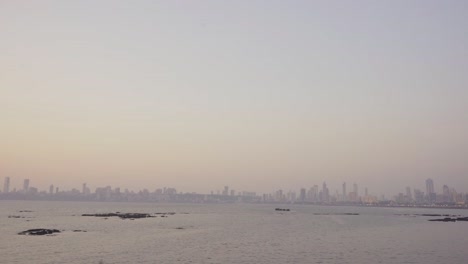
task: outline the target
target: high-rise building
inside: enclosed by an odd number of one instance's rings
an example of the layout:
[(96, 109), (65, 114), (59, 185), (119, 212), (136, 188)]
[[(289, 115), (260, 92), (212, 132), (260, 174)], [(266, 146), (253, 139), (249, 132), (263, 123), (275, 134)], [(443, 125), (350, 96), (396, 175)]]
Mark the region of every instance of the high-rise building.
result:
[(324, 182), (322, 188), (322, 197), (321, 202), (329, 202), (329, 191), (327, 187), (326, 182)]
[(54, 185), (50, 185), (49, 190), (49, 194), (53, 194), (54, 192)]
[(422, 191), (418, 189), (414, 189), (414, 201), (419, 204), (423, 204), (424, 202), (424, 192), (422, 192)]
[(432, 179), (428, 178), (426, 181), (426, 195), (429, 202), (435, 202), (436, 200), (436, 195), (434, 189), (434, 184)]
[(367, 198), (368, 194), (368, 188), (366, 186), (365, 191), (365, 195)]
[(447, 185), (443, 185), (443, 202), (451, 202), (452, 198), (451, 200), (451, 195), (449, 187)]
[(346, 182), (344, 182), (342, 186), (342, 195), (343, 199), (342, 199), (343, 201), (347, 201), (346, 185)]
[(314, 185), (313, 188), (314, 202), (317, 202), (319, 197), (319, 187), (318, 185)]
[(410, 187), (406, 187), (406, 196), (408, 200), (408, 202), (412, 202), (413, 200), (411, 189)]
[(86, 194), (87, 190), (87, 184), (85, 183), (83, 183), (82, 188), (82, 194)]
[(3, 191), (4, 193), (8, 193), (9, 192), (10, 184), (10, 177), (5, 177), (4, 182)]
[(229, 195), (229, 187), (227, 186), (225, 186), (223, 191), (222, 194), (222, 195), (226, 196)]
[(356, 198), (359, 197), (358, 190), (358, 186), (355, 182), (353, 185), (354, 192), (356, 196)]
[(23, 190), (24, 192), (28, 192), (29, 188), (29, 184), (30, 180), (28, 179), (24, 179), (23, 186)]
[(428, 195), (432, 193), (434, 193), (434, 185), (433, 180), (429, 178), (429, 179), (426, 180), (426, 194)]
[(300, 202), (305, 202), (306, 200), (306, 190), (305, 188), (301, 188), (300, 191), (300, 196), (299, 198)]

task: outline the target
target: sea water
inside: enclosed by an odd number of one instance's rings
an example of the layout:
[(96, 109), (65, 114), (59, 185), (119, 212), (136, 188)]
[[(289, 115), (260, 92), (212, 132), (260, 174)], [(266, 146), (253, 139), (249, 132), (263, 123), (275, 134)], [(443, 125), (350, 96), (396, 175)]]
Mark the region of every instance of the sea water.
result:
[[(468, 216), (468, 210), (400, 208), (340, 207), (336, 206), (247, 204), (185, 204), (131, 203), (64, 202), (13, 201), (0, 201), (0, 263), (213, 263), (357, 263), (361, 264), (388, 263), (398, 263), (451, 264), (468, 263), (468, 222), (429, 222), (433, 217), (421, 216), (417, 214), (452, 214)], [(82, 214), (107, 213), (112, 212), (131, 213), (176, 213), (165, 217), (146, 218), (132, 220), (128, 219), (81, 216)], [(22, 231), (35, 228), (58, 229), (62, 232), (49, 236), (31, 236), (17, 235)], [(275, 211), (275, 207), (290, 208), (289, 212)], [(344, 215), (352, 212), (359, 215)], [(73, 232), (79, 230), (87, 232)]]

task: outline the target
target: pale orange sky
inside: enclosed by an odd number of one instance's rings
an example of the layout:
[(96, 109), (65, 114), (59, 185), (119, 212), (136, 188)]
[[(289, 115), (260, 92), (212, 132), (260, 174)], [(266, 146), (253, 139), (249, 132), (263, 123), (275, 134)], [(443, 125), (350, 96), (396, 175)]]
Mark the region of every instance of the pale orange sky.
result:
[(429, 177), (434, 179), (437, 191), (445, 184), (468, 193), (468, 34), (467, 4), (457, 1), (360, 1), (356, 2), (310, 1), (200, 1), (192, 2), (156, 1), (1, 1), (0, 6), (0, 177), (11, 177), (13, 186), (20, 187), (24, 178), (31, 178), (31, 185), (45, 189), (51, 184), (65, 188), (78, 188), (85, 181), (92, 188), (105, 185), (132, 189), (174, 187), (182, 191), (208, 192), (229, 185), (232, 189), (264, 192), (305, 188), (327, 181), (333, 193), (343, 181), (359, 184), (361, 191), (366, 185), (373, 194), (395, 194), (407, 186), (424, 189), (424, 180)]

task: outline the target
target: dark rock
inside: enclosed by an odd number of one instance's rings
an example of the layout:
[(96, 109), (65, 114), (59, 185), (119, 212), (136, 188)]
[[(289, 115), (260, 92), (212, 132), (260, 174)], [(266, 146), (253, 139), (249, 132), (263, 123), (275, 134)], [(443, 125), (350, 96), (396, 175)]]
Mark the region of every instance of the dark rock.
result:
[(160, 212), (156, 213), (153, 214), (157, 215), (174, 215), (177, 213), (173, 212)]
[(31, 229), (18, 233), (18, 235), (49, 235), (54, 233), (58, 233), (62, 232), (56, 229), (44, 229), (40, 228), (42, 229)]
[(104, 213), (102, 214), (82, 214), (82, 216), (89, 216), (98, 217), (102, 217), (105, 219), (107, 219), (109, 217), (118, 217), (122, 219), (135, 219), (146, 218), (150, 218), (154, 217), (149, 214), (143, 213)]
[(275, 208), (275, 211), (290, 211), (290, 209), (289, 209)]
[(429, 216), (433, 217), (442, 216), (450, 216), (448, 215), (434, 214), (418, 214), (421, 216)]
[(427, 221), (431, 221), (446, 222), (455, 222), (458, 220), (455, 218), (445, 217), (447, 218), (439, 219), (431, 219)]
[(73, 230), (73, 232), (86, 232), (88, 231), (82, 230)]
[(9, 215), (8, 218), (25, 218), (25, 217), (13, 215)]

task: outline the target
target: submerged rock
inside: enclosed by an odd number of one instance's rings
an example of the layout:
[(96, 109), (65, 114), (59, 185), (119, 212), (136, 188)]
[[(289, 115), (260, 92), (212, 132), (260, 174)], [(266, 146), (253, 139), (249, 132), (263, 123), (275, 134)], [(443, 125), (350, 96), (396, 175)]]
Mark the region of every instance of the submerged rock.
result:
[(89, 216), (98, 217), (102, 217), (105, 219), (109, 217), (118, 217), (122, 219), (133, 219), (146, 218), (150, 218), (155, 217), (151, 215), (146, 213), (103, 213), (101, 214), (82, 214), (82, 216)]
[(275, 207), (275, 211), (290, 211), (290, 209), (276, 208)]
[(31, 229), (18, 233), (18, 235), (36, 235), (34, 236), (43, 235), (49, 235), (54, 233), (58, 233), (62, 232), (56, 229), (45, 229), (39, 228), (41, 229)]
[(168, 212), (162, 213), (164, 212), (159, 212), (157, 213), (153, 213), (156, 215), (174, 215), (177, 213), (173, 212)]
[(455, 222), (458, 220), (455, 218), (445, 217), (447, 218), (439, 219), (430, 219), (427, 221), (431, 221), (446, 222)]
[(8, 218), (26, 218), (22, 216), (10, 215), (9, 214)]

